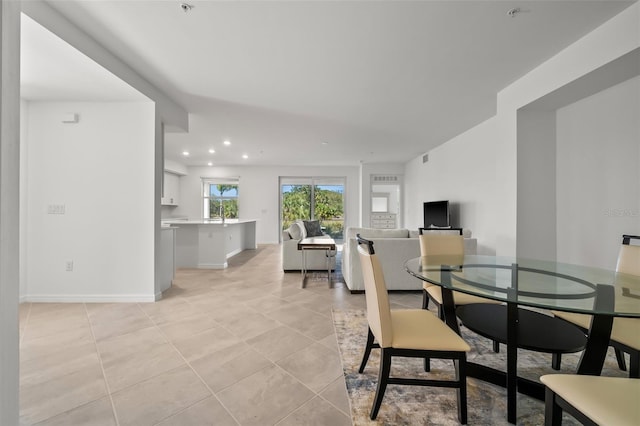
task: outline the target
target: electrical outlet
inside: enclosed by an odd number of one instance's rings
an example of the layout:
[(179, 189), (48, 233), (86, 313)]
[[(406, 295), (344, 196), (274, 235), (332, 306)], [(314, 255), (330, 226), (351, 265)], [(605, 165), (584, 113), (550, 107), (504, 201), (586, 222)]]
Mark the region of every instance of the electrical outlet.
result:
[(73, 270), (74, 265), (72, 260), (68, 260), (67, 262), (66, 260), (66, 271), (68, 272), (72, 272)]

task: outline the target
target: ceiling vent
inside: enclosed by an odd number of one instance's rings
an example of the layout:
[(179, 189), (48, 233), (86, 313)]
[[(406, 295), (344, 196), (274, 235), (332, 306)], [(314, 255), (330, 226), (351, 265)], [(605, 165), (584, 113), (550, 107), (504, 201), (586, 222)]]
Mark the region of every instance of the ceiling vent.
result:
[(397, 182), (398, 180), (398, 176), (394, 175), (373, 175), (372, 178), (373, 182)]

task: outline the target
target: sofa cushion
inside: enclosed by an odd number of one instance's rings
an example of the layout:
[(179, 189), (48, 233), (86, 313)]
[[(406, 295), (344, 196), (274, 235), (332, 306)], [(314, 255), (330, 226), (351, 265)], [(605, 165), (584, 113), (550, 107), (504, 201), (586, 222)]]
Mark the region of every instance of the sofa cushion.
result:
[(311, 221), (304, 221), (304, 227), (306, 231), (306, 236), (309, 237), (313, 237), (322, 236), (323, 234), (319, 221), (315, 220)]
[(292, 239), (296, 240), (300, 240), (306, 238), (306, 231), (304, 226), (302, 222), (300, 221), (294, 221), (296, 222), (292, 223), (288, 229), (288, 232)]
[(371, 238), (409, 238), (409, 230), (405, 228), (399, 229), (385, 229), (363, 228), (355, 228), (351, 227), (347, 229), (347, 239), (356, 238), (356, 235), (359, 234), (364, 238), (370, 239)]

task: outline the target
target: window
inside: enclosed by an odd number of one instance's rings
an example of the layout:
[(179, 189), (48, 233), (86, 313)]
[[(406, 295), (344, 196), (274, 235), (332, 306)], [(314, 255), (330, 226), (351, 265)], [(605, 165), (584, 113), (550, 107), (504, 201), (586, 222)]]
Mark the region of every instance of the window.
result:
[(239, 217), (238, 204), (238, 198), (239, 178), (233, 178), (216, 179), (212, 178), (203, 178), (203, 217), (206, 219), (222, 219), (223, 216), (226, 219), (236, 219)]
[(345, 196), (344, 191), (346, 179), (342, 177), (280, 177), (280, 193), (281, 229), (286, 230), (295, 219), (312, 219), (319, 220), (323, 231), (337, 241), (341, 242), (343, 237)]

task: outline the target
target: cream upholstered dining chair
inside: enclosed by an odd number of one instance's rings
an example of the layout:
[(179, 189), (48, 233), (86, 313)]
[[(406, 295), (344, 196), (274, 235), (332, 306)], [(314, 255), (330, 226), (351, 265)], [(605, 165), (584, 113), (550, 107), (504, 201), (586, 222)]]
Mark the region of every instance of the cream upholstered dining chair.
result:
[[(614, 318), (609, 345), (614, 348), (619, 367), (623, 370), (626, 370), (626, 365), (624, 353), (629, 353), (630, 357), (629, 366), (629, 378), (640, 378), (640, 319), (634, 318)], [(619, 273), (640, 276), (640, 245), (632, 245), (630, 240), (636, 240), (640, 241), (640, 236), (628, 235), (623, 235), (623, 239), (618, 256), (616, 271)], [(586, 332), (590, 327), (592, 317), (590, 315), (564, 312), (558, 311), (552, 311), (555, 316), (575, 324)]]
[[(435, 256), (450, 256), (455, 259), (457, 257), (461, 263), (464, 257), (464, 240), (462, 235), (434, 233), (429, 232), (420, 228), (420, 248), (422, 257)], [(442, 291), (440, 286), (434, 285), (425, 281), (423, 284), (423, 309), (428, 309), (429, 300), (434, 302), (438, 309), (438, 314), (441, 319), (445, 319), (442, 304)], [(474, 303), (501, 303), (496, 301), (489, 299), (458, 292), (454, 292), (454, 301), (455, 305), (462, 305)]]
[(566, 374), (543, 375), (540, 379), (546, 386), (545, 397), (545, 426), (560, 426), (562, 422), (562, 411), (566, 411), (584, 425), (595, 426), (599, 425), (636, 426), (640, 424), (640, 379)]
[[(363, 358), (359, 370), (360, 374), (364, 371), (372, 348), (381, 348), (378, 384), (370, 416), (372, 420), (376, 418), (388, 384), (429, 386), (457, 388), (458, 421), (462, 424), (466, 424), (467, 418), (466, 354), (470, 349), (469, 345), (457, 334), (430, 312), (422, 309), (413, 309), (391, 310), (381, 264), (373, 248), (373, 242), (362, 238), (357, 234), (358, 249), (364, 279), (368, 329), (368, 336)], [(453, 360), (455, 369), (455, 380), (434, 380), (390, 377), (392, 357), (438, 358)]]

